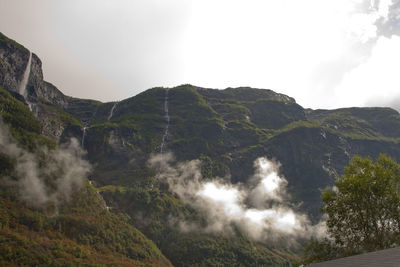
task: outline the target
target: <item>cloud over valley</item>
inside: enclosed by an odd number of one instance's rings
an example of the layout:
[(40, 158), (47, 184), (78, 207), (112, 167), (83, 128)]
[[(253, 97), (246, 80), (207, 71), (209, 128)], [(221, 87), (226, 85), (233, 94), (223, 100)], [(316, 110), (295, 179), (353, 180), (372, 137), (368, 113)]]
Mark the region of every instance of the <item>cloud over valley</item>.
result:
[(157, 170), (157, 180), (169, 184), (169, 190), (180, 198), (182, 202), (193, 208), (203, 216), (207, 222), (206, 226), (193, 223), (173, 220), (173, 223), (178, 224), (182, 231), (200, 231), (212, 234), (232, 235), (237, 227), (254, 240), (261, 241), (292, 243), (299, 237), (303, 237), (311, 235), (320, 235), (323, 225), (312, 226), (306, 215), (298, 211), (290, 202), (290, 197), (286, 191), (287, 180), (279, 175), (279, 165), (265, 158), (257, 158), (254, 163), (255, 174), (245, 183), (233, 184), (229, 182), (229, 178), (223, 178), (203, 179), (200, 169), (201, 162), (197, 160), (185, 162), (176, 162), (172, 153), (154, 155), (149, 161), (148, 166)]

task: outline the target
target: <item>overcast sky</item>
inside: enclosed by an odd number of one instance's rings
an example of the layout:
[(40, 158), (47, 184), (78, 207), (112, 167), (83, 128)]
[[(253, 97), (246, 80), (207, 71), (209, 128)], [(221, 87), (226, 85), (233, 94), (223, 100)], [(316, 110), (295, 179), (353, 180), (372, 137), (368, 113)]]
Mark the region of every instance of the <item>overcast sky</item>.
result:
[(28, 48), (42, 59), (45, 79), (55, 85), (67, 95), (109, 101), (119, 100), (156, 86), (174, 86), (186, 83), (204, 87), (223, 89), (227, 87), (249, 86), (257, 88), (267, 88), (294, 97), (303, 107), (318, 108), (332, 108), (354, 106), (390, 106), (400, 110), (400, 0), (138, 0), (0, 0), (0, 31)]

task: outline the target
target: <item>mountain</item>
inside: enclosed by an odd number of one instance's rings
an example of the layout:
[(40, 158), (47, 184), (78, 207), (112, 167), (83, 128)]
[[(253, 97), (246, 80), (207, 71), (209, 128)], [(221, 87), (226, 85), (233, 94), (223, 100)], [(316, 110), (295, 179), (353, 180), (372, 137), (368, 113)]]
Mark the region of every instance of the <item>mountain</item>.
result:
[[(30, 235), (37, 237), (38, 246), (26, 246), (15, 255), (4, 253), (0, 258), (5, 263), (23, 264), (39, 246), (61, 246), (66, 252), (60, 256), (55, 252), (43, 249), (43, 258), (37, 258), (37, 263), (66, 262), (71, 260), (84, 264), (115, 262), (117, 258), (124, 264), (152, 264), (156, 266), (169, 266), (169, 261), (175, 266), (290, 266), (290, 261), (296, 258), (297, 248), (268, 238), (256, 240), (241, 228), (233, 226), (233, 234), (220, 234), (198, 230), (183, 231), (179, 226), (183, 222), (207, 226), (206, 215), (188, 203), (177, 193), (171, 190), (172, 185), (159, 178), (159, 171), (149, 164), (149, 160), (162, 152), (172, 152), (176, 162), (197, 162), (202, 181), (212, 181), (216, 176), (235, 187), (251, 184), (255, 173), (254, 162), (262, 156), (279, 163), (279, 173), (288, 181), (285, 205), (292, 210), (307, 215), (314, 224), (320, 220), (321, 190), (333, 184), (354, 154), (376, 158), (381, 152), (400, 160), (400, 114), (391, 108), (351, 108), (332, 110), (313, 110), (303, 108), (291, 97), (269, 90), (244, 87), (221, 90), (202, 88), (187, 84), (171, 88), (152, 88), (126, 100), (106, 103), (66, 96), (53, 85), (43, 80), (40, 59), (21, 45), (0, 34), (0, 77), (2, 116), (19, 145), (30, 151), (40, 151), (43, 146), (53, 149), (64, 146), (74, 137), (87, 153), (84, 157), (92, 166), (87, 183), (78, 190), (72, 200), (62, 202), (59, 215), (49, 215), (49, 211), (29, 206), (18, 198), (17, 194), (3, 184), (1, 198), (4, 221), (10, 221), (0, 234), (9, 252)], [(12, 158), (5, 155), (0, 157), (3, 177), (12, 176), (15, 171)], [(73, 253), (76, 248), (85, 249), (84, 255), (96, 255), (95, 258)], [(45, 234), (49, 242), (39, 238)], [(26, 86), (20, 87), (26, 77)], [(109, 231), (116, 228), (120, 231)]]
[[(162, 254), (153, 242), (148, 239), (138, 230), (129, 223), (129, 216), (122, 213), (110, 213), (102, 198), (94, 187), (87, 181), (80, 185), (79, 191), (74, 183), (69, 184), (67, 179), (76, 179), (77, 172), (66, 173), (65, 168), (82, 168), (83, 166), (69, 166), (71, 162), (71, 154), (58, 152), (54, 140), (49, 139), (40, 134), (41, 128), (40, 122), (35, 118), (26, 105), (16, 99), (7, 91), (0, 89), (0, 107), (2, 118), (0, 125), (0, 215), (0, 265), (5, 266), (39, 265), (44, 266), (62, 266), (70, 264), (89, 266), (121, 265), (128, 266), (172, 266)], [(48, 176), (47, 186), (49, 195), (44, 192), (39, 192), (41, 188), (36, 178), (40, 170), (39, 176)], [(73, 186), (71, 196), (67, 195), (68, 185)], [(51, 198), (38, 207), (37, 203), (48, 197)], [(65, 197), (73, 197), (68, 201), (59, 201)], [(62, 188), (64, 192), (58, 192), (57, 188)], [(56, 167), (53, 173), (48, 171)]]

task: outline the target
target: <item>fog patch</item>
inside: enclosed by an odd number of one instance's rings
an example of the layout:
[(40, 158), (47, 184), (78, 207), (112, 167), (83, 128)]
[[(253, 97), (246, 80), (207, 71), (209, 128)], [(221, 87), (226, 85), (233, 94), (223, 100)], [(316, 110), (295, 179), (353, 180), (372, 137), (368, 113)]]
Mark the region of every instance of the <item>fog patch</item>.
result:
[(0, 119), (0, 151), (14, 160), (14, 170), (12, 176), (2, 179), (2, 184), (10, 186), (14, 186), (18, 189), (19, 198), (29, 206), (37, 208), (42, 208), (48, 205), (57, 206), (60, 202), (69, 200), (73, 192), (83, 187), (85, 179), (90, 171), (92, 166), (83, 158), (85, 153), (80, 146), (79, 142), (74, 137), (68, 144), (62, 145), (58, 149), (50, 150), (44, 147), (38, 149), (36, 153), (30, 152), (19, 146), (16, 141), (11, 135), (6, 125)]
[(153, 155), (148, 162), (150, 168), (157, 170), (156, 179), (169, 185), (169, 190), (180, 198), (182, 202), (190, 206), (200, 213), (206, 221), (206, 226), (184, 221), (178, 219), (170, 220), (174, 225), (178, 225), (183, 232), (201, 231), (206, 233), (219, 234), (228, 236), (234, 233), (237, 227), (254, 240), (264, 242), (282, 242), (294, 244), (297, 238), (307, 238), (312, 235), (317, 236), (323, 235), (324, 231), (323, 223), (313, 227), (310, 221), (306, 215), (296, 211), (294, 207), (289, 204), (290, 197), (286, 191), (287, 182), (285, 178), (279, 175), (279, 164), (264, 157), (256, 159), (254, 163), (255, 174), (249, 178), (247, 183), (232, 184), (221, 178), (207, 179), (202, 179), (200, 168), (200, 160), (195, 160), (184, 162), (176, 162), (172, 153), (168, 153), (160, 155)]

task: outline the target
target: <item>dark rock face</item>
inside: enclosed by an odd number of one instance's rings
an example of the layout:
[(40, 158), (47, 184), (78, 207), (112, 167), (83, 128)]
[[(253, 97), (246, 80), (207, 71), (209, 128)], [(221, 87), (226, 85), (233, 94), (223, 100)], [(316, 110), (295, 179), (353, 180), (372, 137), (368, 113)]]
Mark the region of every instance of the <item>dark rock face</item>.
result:
[(30, 75), (28, 81), (27, 87), (28, 99), (33, 102), (38, 102), (38, 97), (40, 97), (39, 91), (40, 93), (42, 86), (43, 88), (43, 80), (42, 65), (41, 61), (36, 54), (32, 54), (31, 64), (30, 71)]
[(42, 98), (47, 100), (47, 101), (56, 105), (64, 109), (68, 106), (68, 101), (64, 94), (60, 91), (52, 84), (48, 82), (44, 81), (41, 87), (39, 87), (38, 96)]
[[(42, 63), (38, 56), (32, 52), (30, 71), (27, 84), (25, 96), (20, 95), (19, 88), (29, 61), (30, 53), (27, 49), (10, 39), (0, 33), (0, 87), (9, 91), (18, 99), (27, 104), (27, 102), (31, 103), (31, 107), (34, 114), (42, 122), (42, 133), (47, 136), (59, 140), (65, 129), (70, 127), (69, 122), (66, 122), (65, 118), (60, 120), (60, 115), (63, 117), (71, 115), (61, 114), (64, 112), (77, 116), (83, 122), (89, 121), (93, 116), (97, 107), (94, 103), (100, 102), (89, 100), (81, 100), (66, 96), (53, 85), (43, 80)], [(49, 109), (49, 105), (55, 106)], [(56, 106), (59, 110), (55, 111)]]
[(252, 116), (250, 118), (251, 121), (259, 127), (263, 128), (274, 129), (279, 129), (292, 122), (303, 120), (305, 120), (305, 116), (303, 108), (297, 104), (293, 103), (289, 103), (277, 101), (265, 100), (260, 100), (248, 106), (252, 112)]
[(84, 124), (86, 124), (93, 119), (96, 114), (97, 110), (101, 103), (98, 101), (83, 99), (77, 99), (69, 97), (70, 98), (66, 98), (65, 105), (61, 107), (67, 112), (78, 118)]
[[(29, 60), (29, 50), (18, 44), (0, 33), (0, 86), (5, 89), (11, 92), (19, 93), (19, 88)], [(53, 86), (51, 86), (43, 81), (42, 64), (40, 59), (36, 54), (32, 54), (32, 57), (27, 87), (29, 101), (38, 102), (38, 97), (55, 104), (62, 105), (62, 101), (54, 101), (59, 100), (65, 96)], [(56, 100), (54, 94), (58, 96)]]
[(29, 55), (29, 51), (27, 49), (4, 36), (4, 35), (0, 33), (0, 86), (6, 90), (18, 93), (18, 89), (28, 62)]
[[(1, 34), (0, 35), (0, 87), (9, 91), (18, 99), (26, 103), (29, 101), (33, 112), (42, 124), (42, 133), (47, 136), (57, 139), (61, 136), (65, 126), (56, 118), (40, 105), (41, 102), (48, 102), (63, 108), (68, 104), (66, 97), (54, 86), (47, 82), (43, 81), (42, 64), (38, 56), (32, 53), (31, 64), (27, 66), (29, 62), (30, 53), (27, 49)], [(30, 67), (30, 72), (26, 87), (26, 96), (21, 96), (19, 90), (26, 68)]]

